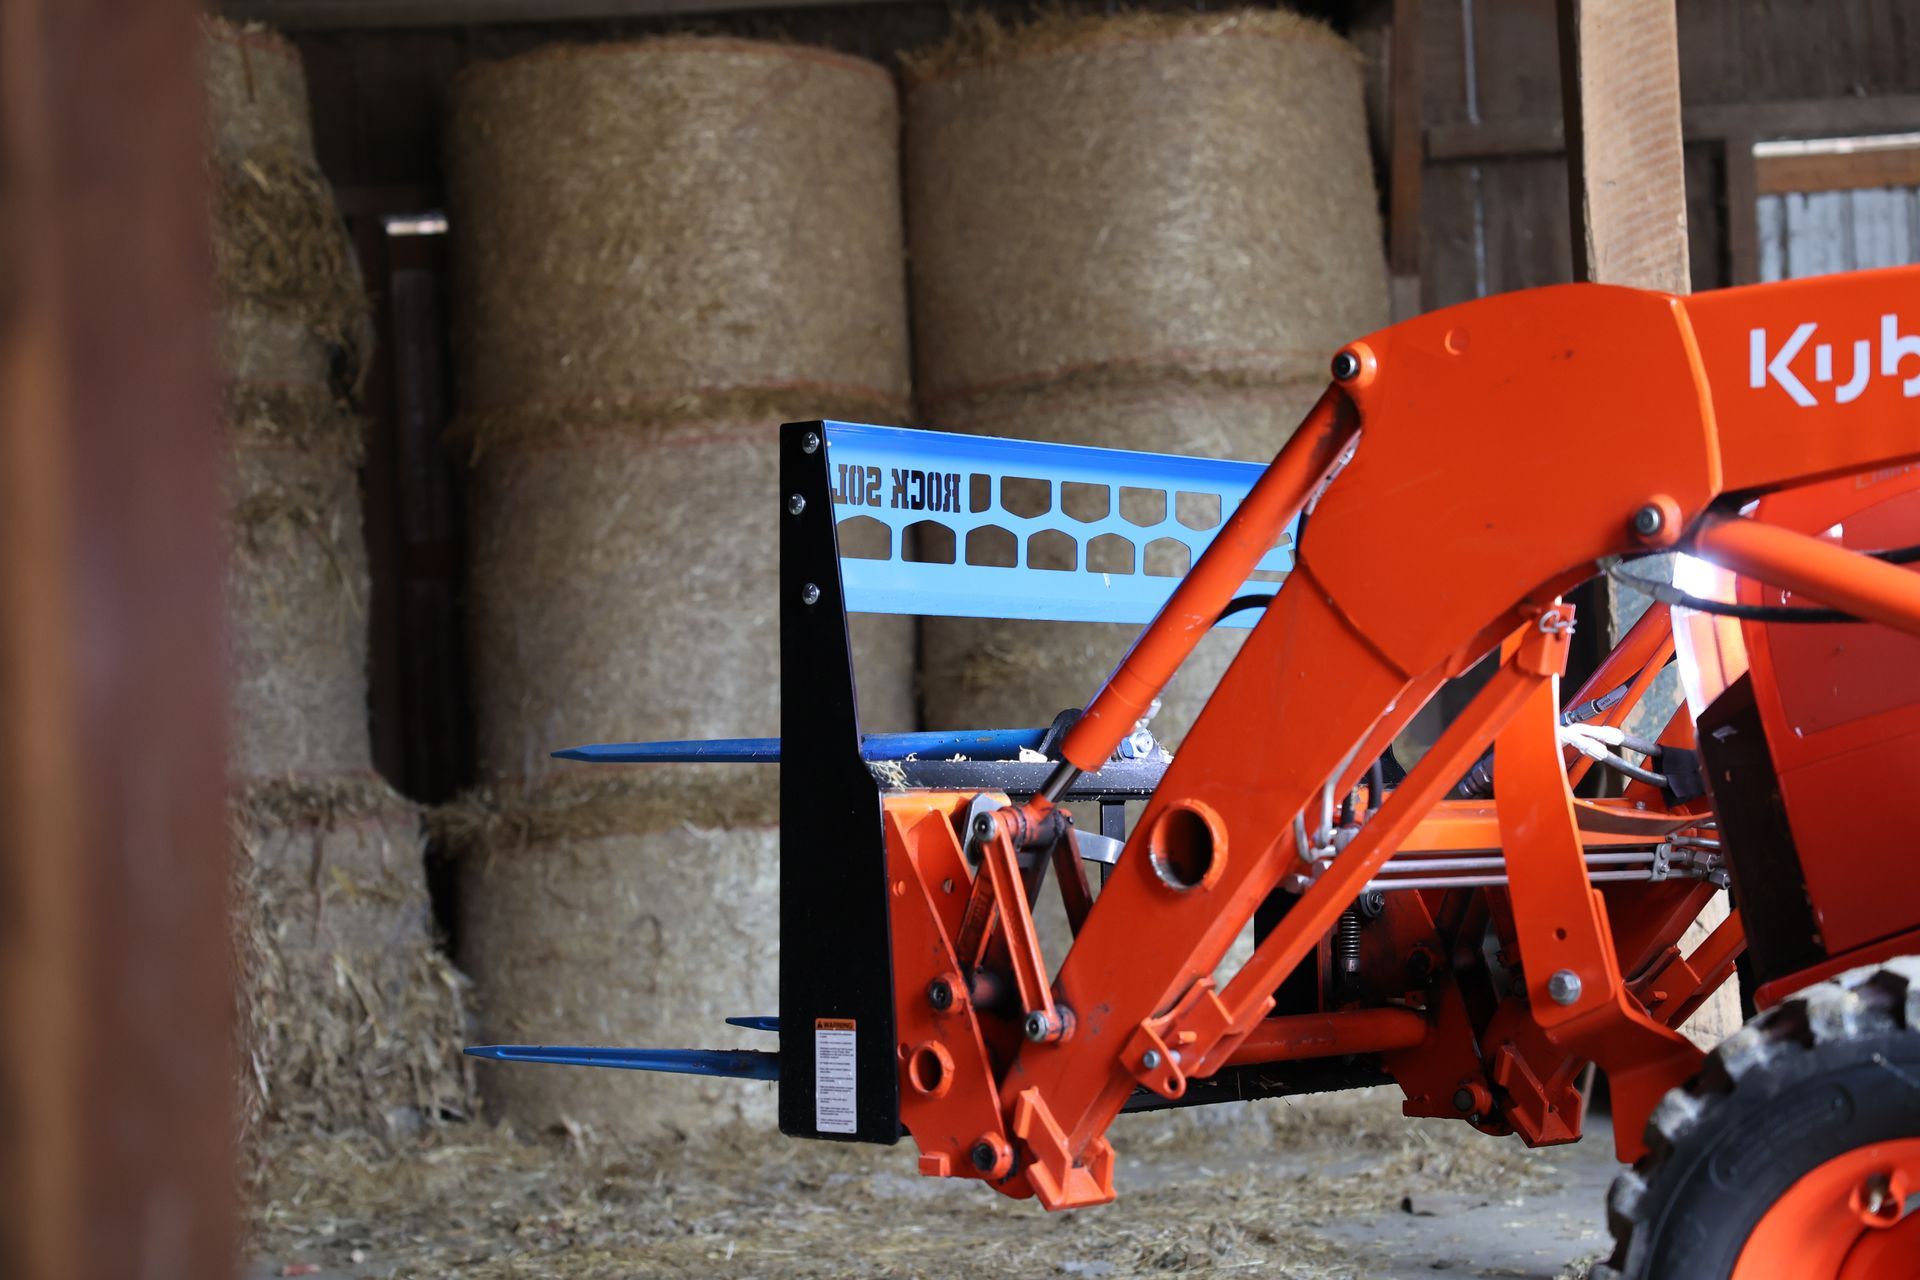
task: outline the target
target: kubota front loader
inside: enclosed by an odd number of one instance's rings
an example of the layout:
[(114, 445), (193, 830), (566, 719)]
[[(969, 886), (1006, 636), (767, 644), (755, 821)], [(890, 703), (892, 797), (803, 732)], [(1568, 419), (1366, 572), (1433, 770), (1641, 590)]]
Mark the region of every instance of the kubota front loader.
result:
[[(1107, 1127), (1120, 1111), (1394, 1083), (1410, 1116), (1444, 1116), (1534, 1145), (1579, 1139), (1589, 1063), (1609, 1081), (1622, 1173), (1611, 1198), (1615, 1274), (1675, 1280), (1916, 1276), (1920, 1256), (1920, 575), (1920, 268), (1902, 268), (1679, 297), (1587, 284), (1508, 294), (1421, 316), (1356, 340), (1333, 356), (1333, 384), (1266, 466), (815, 422), (780, 429), (782, 738), (580, 748), (580, 759), (781, 759), (781, 979), (777, 1053), (486, 1047), (483, 1056), (777, 1077), (782, 1131), (798, 1137), (917, 1145), (921, 1170), (1068, 1210), (1116, 1195)], [(1035, 707), (1035, 729), (863, 736), (846, 636), (848, 610), (1146, 623), (1081, 712)], [(982, 530), (1073, 539), (1173, 540), (1193, 556), (1179, 579), (975, 563), (968, 550)], [(1578, 690), (1561, 688), (1576, 616), (1563, 595), (1601, 572), (1635, 580), (1661, 597)], [(1158, 695), (1213, 626), (1251, 627), (1235, 661), (1171, 759), (1150, 737)], [(1391, 743), (1442, 684), (1493, 655), (1493, 676), (1408, 773), (1382, 767)], [(1159, 525), (1068, 519), (1058, 499), (1065, 484), (1165, 494)], [(1752, 1020), (1707, 1055), (1676, 1029), (1737, 967)], [(1677, 646), (1689, 702), (1662, 727), (1624, 727)], [(1039, 893), (1059, 892), (1074, 934), (1065, 955), (1043, 956), (1032, 915)], [(836, 533), (853, 519), (882, 526), (885, 555), (843, 559)], [(1036, 517), (1007, 510), (1000, 486), (1015, 477), (1048, 485), (1050, 508)], [(1735, 909), (1685, 955), (1684, 930), (1723, 891)], [(1222, 984), (1215, 967), (1251, 920), (1258, 947)], [(1680, 552), (1675, 586), (1642, 561)], [(1072, 821), (1072, 803), (1096, 805), (1097, 832)]]

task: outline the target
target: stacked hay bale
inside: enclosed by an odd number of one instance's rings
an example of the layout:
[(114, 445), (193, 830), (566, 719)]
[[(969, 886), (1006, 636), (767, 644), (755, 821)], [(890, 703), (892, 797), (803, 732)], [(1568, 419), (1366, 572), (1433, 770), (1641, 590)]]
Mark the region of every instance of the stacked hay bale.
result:
[[(1361, 67), (1354, 51), (1322, 26), (1285, 12), (1052, 17), (1012, 30), (984, 17), (963, 21), (947, 44), (908, 61), (906, 176), (918, 409), (928, 427), (1022, 438), (1263, 461), (1275, 454), (1327, 383), (1331, 353), (1387, 321), (1385, 270), (1368, 147)], [(1061, 708), (1084, 705), (1139, 627), (936, 618), (922, 624), (923, 713), (932, 728), (1045, 724)], [(1236, 652), (1244, 631), (1209, 635), (1170, 686), (1152, 729), (1176, 747)], [(1127, 1127), (1163, 1141), (1230, 1125), (1258, 1137), (1264, 1126), (1236, 1106), (1130, 1120)], [(1172, 498), (1118, 494), (1120, 514), (1154, 524)], [(1069, 943), (1065, 920), (1044, 898), (1043, 943), (1054, 956)], [(1075, 564), (1029, 558), (1037, 567), (1112, 570), (1080, 547)], [(1248, 935), (1227, 959), (1231, 967), (1251, 949)], [(1130, 571), (1149, 569), (1136, 546)]]
[[(1387, 321), (1385, 273), (1357, 55), (1323, 26), (1284, 12), (1055, 18), (1011, 31), (986, 18), (966, 22), (946, 45), (908, 62), (907, 187), (919, 416), (939, 429), (1264, 461), (1276, 452), (1327, 382), (1327, 361), (1340, 344)], [(924, 712), (931, 727), (1043, 724), (1060, 708), (1083, 705), (1138, 628), (935, 619), (923, 626)], [(1172, 687), (1153, 728), (1177, 744), (1237, 648), (1237, 635), (1207, 639)]]
[(433, 947), (422, 854), (421, 815), (372, 772), (367, 714), (366, 569), (357, 474), (362, 433), (343, 395), (367, 346), (367, 309), (345, 231), (314, 160), (302, 67), (294, 48), (270, 34), (214, 21), (207, 28), (219, 337), (231, 438), (229, 615), (232, 671), (231, 770), (235, 788), (236, 908), (248, 1120), (282, 1126), (408, 1128), (464, 1106), (466, 1089), (456, 1047), (464, 1030), (460, 981)]
[[(474, 446), (472, 621), (483, 795), (447, 820), (461, 843), (461, 958), (479, 983), (490, 1038), (640, 1044), (759, 1044), (722, 1024), (725, 1014), (773, 1012), (777, 988), (777, 778), (759, 767), (555, 767), (550, 750), (591, 740), (779, 734), (776, 423), (817, 416), (900, 422), (908, 398), (895, 87), (881, 67), (818, 50), (732, 40), (669, 38), (634, 44), (558, 48), (468, 70), (454, 86), (448, 165), (460, 287), (456, 310), (464, 427)], [(525, 1069), (489, 1071), (482, 1082), (501, 1112), (525, 1129), (562, 1125), (622, 1136), (703, 1129), (737, 1116), (770, 1117), (772, 1089), (735, 1082)], [(911, 727), (911, 636), (898, 619), (857, 619), (858, 627), (862, 711), (869, 728)]]

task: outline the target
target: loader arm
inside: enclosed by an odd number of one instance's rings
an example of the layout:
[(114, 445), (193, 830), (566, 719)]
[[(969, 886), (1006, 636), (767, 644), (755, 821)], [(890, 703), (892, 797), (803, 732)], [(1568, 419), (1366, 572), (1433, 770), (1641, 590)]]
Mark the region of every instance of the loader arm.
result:
[[(1920, 703), (1909, 693), (1849, 699), (1877, 717), (1793, 738), (1776, 690), (1754, 678), (1629, 745), (1623, 726), (1677, 649), (1666, 603), (1650, 608), (1570, 699), (1559, 688), (1576, 619), (1562, 593), (1622, 559), (1679, 549), (1737, 572), (1748, 601), (1763, 587), (1920, 637), (1920, 547), (1883, 559), (1812, 535), (1830, 519), (1884, 532), (1920, 528), (1920, 504), (1888, 505), (1920, 451), (1920, 267), (1676, 297), (1590, 284), (1503, 295), (1412, 319), (1353, 342), (1333, 359), (1334, 382), (1267, 466), (823, 422), (788, 424), (780, 434), (781, 738), (615, 744), (561, 753), (591, 761), (781, 762), (781, 919), (779, 1015), (730, 1020), (779, 1035), (778, 1053), (497, 1045), (469, 1051), (495, 1059), (778, 1079), (781, 1131), (799, 1137), (886, 1144), (910, 1133), (926, 1175), (972, 1178), (1056, 1210), (1113, 1198), (1109, 1127), (1120, 1112), (1394, 1082), (1409, 1115), (1449, 1117), (1538, 1146), (1580, 1137), (1587, 1065), (1608, 1075), (1619, 1155), (1637, 1160), (1655, 1103), (1698, 1071), (1703, 1054), (1676, 1029), (1728, 977), (1747, 946), (1742, 910), (1683, 954), (1684, 931), (1730, 879), (1761, 930), (1762, 1005), (1846, 964), (1912, 951), (1911, 910), (1900, 900), (1819, 923), (1818, 909), (1863, 876), (1844, 848), (1856, 752), (1884, 749), (1867, 782), (1920, 757)], [(863, 734), (847, 622), (849, 611), (1147, 624), (1084, 709), (1034, 708), (1035, 728)], [(1171, 760), (1145, 729), (1161, 692), (1207, 632), (1248, 626), (1244, 644)], [(1493, 655), (1491, 678), (1405, 777), (1388, 777), (1383, 753), (1440, 687)], [(1805, 867), (1777, 794), (1779, 758), (1835, 791), (1808, 838), (1837, 866)], [(1106, 538), (1192, 557), (1183, 576), (1096, 571), (1090, 559), (1029, 558), (1047, 540), (1083, 551)], [(1053, 879), (1073, 936), (1063, 955), (1045, 955), (1033, 909)], [(1818, 684), (1841, 642), (1785, 665)], [(1112, 495), (1103, 516), (1065, 510), (1069, 490)], [(1258, 943), (1233, 973), (1218, 970), (1251, 921)], [(1063, 499), (1034, 511), (1009, 496), (1016, 481)], [(1620, 796), (1595, 788), (1595, 765), (1637, 780)], [(1116, 501), (1129, 490), (1159, 491), (1159, 517)], [(1100, 833), (1076, 830), (1070, 804), (1097, 803)], [(1676, 766), (1659, 773), (1602, 749), (1606, 743)], [(1888, 844), (1873, 866), (1898, 875), (1907, 850)], [(1769, 642), (1756, 632), (1756, 676), (1775, 667)], [(1009, 549), (999, 562), (972, 553), (995, 537)]]
[[(1063, 1022), (1020, 1045), (991, 1090), (999, 1126), (977, 1133), (935, 1132), (909, 1087), (902, 1113), (924, 1152), (981, 1151), (979, 1176), (1030, 1186), (1050, 1208), (1111, 1197), (1106, 1129), (1137, 1085), (1171, 1097), (1220, 1066), (1269, 1009), (1273, 988), (1312, 948), (1458, 778), (1498, 740), (1500, 815), (1531, 1018), (1548, 1047), (1601, 1065), (1614, 1081), (1620, 1146), (1631, 1157), (1653, 1101), (1697, 1066), (1700, 1053), (1632, 996), (1614, 958), (1604, 906), (1589, 880), (1554, 726), (1572, 612), (1557, 597), (1605, 559), (1679, 545), (1736, 558), (1741, 571), (1920, 634), (1920, 577), (1781, 529), (1760, 531), (1735, 513), (1739, 500), (1766, 490), (1920, 458), (1920, 340), (1901, 331), (1920, 273), (1902, 269), (1729, 291), (1691, 299), (1588, 284), (1505, 295), (1412, 319), (1351, 344), (1336, 362), (1338, 380), (1068, 735), (1059, 777), (1026, 805), (994, 812), (987, 835), (1015, 857), (1037, 840), (1073, 771), (1097, 768), (1350, 442), (1354, 452), (1318, 499), (1296, 565), (1189, 733), (1062, 962), (1049, 995)], [(1442, 678), (1461, 672), (1499, 644), (1504, 657), (1490, 684), (1343, 850), (1316, 860), (1297, 847), (1295, 818), (1350, 790)], [(1237, 975), (1218, 991), (1209, 976), (1264, 898), (1304, 872), (1305, 891)], [(898, 999), (906, 1005), (947, 968), (896, 952)], [(1381, 550), (1416, 545), (1423, 554), (1401, 562)], [(942, 1100), (975, 1083), (943, 1078)], [(944, 1025), (980, 1035), (966, 1013)]]

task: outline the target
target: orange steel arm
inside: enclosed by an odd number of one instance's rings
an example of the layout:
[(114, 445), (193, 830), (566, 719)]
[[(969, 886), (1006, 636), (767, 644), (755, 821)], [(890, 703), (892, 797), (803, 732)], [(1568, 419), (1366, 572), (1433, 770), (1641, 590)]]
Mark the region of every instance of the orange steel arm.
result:
[[(1920, 339), (1903, 336), (1898, 308), (1920, 295), (1920, 270), (1906, 268), (1682, 298), (1586, 284), (1500, 296), (1412, 319), (1349, 346), (1333, 389), (1091, 704), (1065, 745), (1072, 765), (1094, 768), (1157, 692), (1284, 525), (1356, 440), (1352, 459), (1324, 489), (1292, 574), (1249, 637), (1166, 773), (1052, 984), (1073, 1034), (1019, 1046), (1001, 1086), (1010, 1130), (1028, 1138), (1033, 1186), (1050, 1208), (1110, 1197), (1105, 1130), (1137, 1083), (1169, 1095), (1231, 1058), (1272, 1002), (1269, 994), (1483, 749), (1500, 738), (1501, 809), (1534, 1022), (1551, 1045), (1596, 1061), (1630, 1086), (1618, 1126), (1630, 1154), (1651, 1098), (1698, 1062), (1698, 1053), (1627, 994), (1584, 863), (1553, 723), (1571, 613), (1556, 597), (1607, 558), (1681, 544), (1698, 531), (1700, 550), (1897, 625), (1920, 629), (1920, 581), (1842, 551), (1781, 542), (1709, 513), (1722, 497), (1920, 458)], [(1343, 794), (1443, 677), (1464, 671), (1506, 637), (1511, 639), (1494, 679), (1345, 850), (1330, 859), (1232, 983), (1216, 993), (1210, 975), (1261, 901), (1303, 864), (1290, 832), (1329, 787)], [(1813, 356), (1826, 336), (1841, 347), (1842, 380), (1819, 381)], [(1380, 554), (1388, 546), (1419, 547), (1408, 561)]]

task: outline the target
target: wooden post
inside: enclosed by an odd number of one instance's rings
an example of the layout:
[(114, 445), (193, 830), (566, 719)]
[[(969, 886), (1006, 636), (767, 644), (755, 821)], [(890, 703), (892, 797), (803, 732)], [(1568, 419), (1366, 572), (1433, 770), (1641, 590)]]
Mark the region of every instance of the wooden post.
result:
[[(1578, 279), (1684, 294), (1690, 291), (1683, 135), (1675, 0), (1559, 0), (1563, 95), (1575, 270)], [(1683, 1029), (1702, 1046), (1715, 1044), (1740, 1026), (1739, 998), (1731, 983), (1696, 1013)], [(1682, 948), (1690, 951), (1728, 914), (1723, 895), (1710, 904), (1683, 939)], [(1680, 706), (1677, 688), (1648, 696), (1653, 732)], [(1611, 610), (1617, 627), (1629, 624), (1615, 601)]]
[(1684, 161), (1675, 0), (1560, 0), (1560, 39), (1575, 273), (1577, 278), (1684, 294), (1690, 289)]
[(231, 1275), (236, 1257), (232, 1220), (234, 1092), (223, 767), (222, 578), (199, 34), (195, 0), (12, 0), (0, 8), (0, 1037), (0, 1275), (19, 1280)]
[(1726, 285), (1737, 286), (1758, 283), (1760, 279), (1760, 252), (1757, 203), (1759, 192), (1754, 152), (1755, 138), (1751, 133), (1735, 133), (1721, 141), (1726, 225)]
[(1421, 196), (1424, 159), (1424, 100), (1422, 0), (1393, 0), (1390, 57), (1389, 259), (1391, 316), (1396, 322), (1421, 313)]

